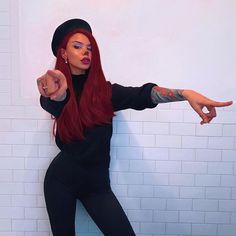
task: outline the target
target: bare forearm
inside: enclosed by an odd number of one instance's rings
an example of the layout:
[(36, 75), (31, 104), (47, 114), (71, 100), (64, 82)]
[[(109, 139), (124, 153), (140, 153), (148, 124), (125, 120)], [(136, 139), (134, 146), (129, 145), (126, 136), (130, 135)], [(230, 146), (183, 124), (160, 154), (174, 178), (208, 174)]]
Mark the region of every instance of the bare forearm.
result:
[(184, 90), (180, 89), (173, 89), (165, 88), (157, 86), (154, 86), (152, 89), (151, 94), (151, 98), (154, 104), (163, 103), (173, 102), (180, 101), (185, 101), (186, 99), (183, 95)]

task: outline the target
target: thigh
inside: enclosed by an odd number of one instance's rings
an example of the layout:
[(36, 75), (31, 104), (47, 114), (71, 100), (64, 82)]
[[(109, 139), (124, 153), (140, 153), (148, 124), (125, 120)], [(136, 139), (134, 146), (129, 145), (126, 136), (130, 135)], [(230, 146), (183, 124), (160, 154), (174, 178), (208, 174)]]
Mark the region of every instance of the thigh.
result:
[(74, 236), (75, 234), (75, 219), (76, 203), (76, 199), (73, 194), (68, 191), (65, 186), (52, 176), (46, 175), (44, 183), (44, 192), (47, 211), (48, 213), (53, 236), (69, 236), (67, 235)]
[(81, 201), (87, 211), (97, 225), (104, 234), (104, 235), (115, 236), (119, 236), (123, 235), (128, 236), (134, 236), (135, 234), (129, 221), (125, 213), (117, 199), (111, 190), (108, 190), (103, 192), (95, 193), (81, 199)]

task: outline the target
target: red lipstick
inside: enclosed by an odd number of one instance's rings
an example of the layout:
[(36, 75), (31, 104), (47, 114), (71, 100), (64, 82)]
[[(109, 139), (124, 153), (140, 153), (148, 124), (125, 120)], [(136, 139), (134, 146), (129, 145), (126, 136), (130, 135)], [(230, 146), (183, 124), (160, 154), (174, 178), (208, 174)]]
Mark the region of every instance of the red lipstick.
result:
[(90, 63), (90, 59), (88, 58), (84, 58), (80, 61), (85, 65), (91, 64)]

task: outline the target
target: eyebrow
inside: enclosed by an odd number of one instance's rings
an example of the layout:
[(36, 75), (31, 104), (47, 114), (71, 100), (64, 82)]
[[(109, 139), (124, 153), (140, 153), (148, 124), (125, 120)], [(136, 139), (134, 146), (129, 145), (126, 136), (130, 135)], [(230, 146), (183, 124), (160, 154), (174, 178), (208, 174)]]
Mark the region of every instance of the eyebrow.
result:
[(91, 46), (91, 44), (87, 44), (87, 45), (79, 41), (75, 40), (76, 41), (72, 41), (72, 43), (79, 43), (83, 45), (90, 46)]

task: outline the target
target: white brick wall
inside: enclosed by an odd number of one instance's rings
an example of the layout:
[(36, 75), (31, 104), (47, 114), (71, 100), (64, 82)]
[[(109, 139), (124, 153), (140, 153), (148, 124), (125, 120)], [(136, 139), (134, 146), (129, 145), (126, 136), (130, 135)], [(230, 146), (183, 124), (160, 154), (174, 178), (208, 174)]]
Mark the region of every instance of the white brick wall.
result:
[[(138, 236), (232, 236), (236, 235), (236, 105), (228, 108), (218, 110), (218, 116), (212, 124), (203, 126), (199, 125), (199, 118), (190, 108), (187, 103), (163, 104), (154, 109), (141, 112), (128, 110), (118, 113), (114, 120), (114, 134), (112, 138), (111, 163), (111, 177), (112, 187), (126, 212)], [(21, 84), (16, 75), (19, 68), (16, 67), (18, 51), (17, 45), (19, 24), (17, 20), (18, 0), (1, 0), (0, 5), (0, 172), (0, 236), (52, 236), (44, 201), (43, 192), (43, 179), (48, 165), (58, 151), (52, 139), (50, 117), (40, 107), (37, 99), (38, 95), (32, 100), (21, 97)], [(77, 236), (97, 236), (101, 234), (79, 201), (76, 218)], [(225, 1), (225, 11), (236, 10), (236, 3)], [(167, 28), (165, 41), (169, 42), (172, 36), (168, 35)], [(146, 82), (145, 78), (140, 77), (141, 83)], [(229, 57), (232, 53), (235, 48), (230, 50)], [(125, 80), (117, 82), (127, 84)], [(235, 73), (231, 80), (235, 81)], [(220, 85), (217, 92), (221, 92)], [(202, 3), (200, 0), (194, 3)], [(236, 20), (234, 16), (232, 23)], [(235, 72), (229, 69), (230, 73)]]

